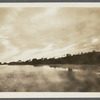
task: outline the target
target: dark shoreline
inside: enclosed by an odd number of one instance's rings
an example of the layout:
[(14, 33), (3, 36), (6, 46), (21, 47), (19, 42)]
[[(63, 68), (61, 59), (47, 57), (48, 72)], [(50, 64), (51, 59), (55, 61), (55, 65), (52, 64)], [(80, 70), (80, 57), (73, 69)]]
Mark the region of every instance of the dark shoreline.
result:
[(55, 58), (40, 58), (42, 59), (33, 58), (31, 61), (30, 59), (25, 61), (18, 60), (17, 62), (13, 61), (13, 62), (6, 63), (8, 62), (0, 63), (0, 65), (32, 65), (36, 66), (41, 65), (50, 65), (54, 64), (52, 65), (63, 64), (68, 64), (72, 65), (70, 64), (77, 65), (100, 65), (100, 52), (92, 51), (92, 52), (77, 54), (74, 55), (68, 54), (67, 53), (65, 57)]

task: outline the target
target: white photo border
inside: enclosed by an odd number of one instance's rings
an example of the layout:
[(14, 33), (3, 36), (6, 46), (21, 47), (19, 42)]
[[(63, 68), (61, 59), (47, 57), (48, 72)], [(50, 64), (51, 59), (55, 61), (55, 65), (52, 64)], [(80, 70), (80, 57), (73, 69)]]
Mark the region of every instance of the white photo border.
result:
[[(0, 92), (0, 98), (100, 98), (100, 92)], [(60, 2), (56, 3), (0, 3), (0, 7), (100, 7), (100, 3), (98, 2), (99, 3), (91, 2), (92, 3), (88, 2), (89, 3), (85, 2), (84, 3), (78, 2), (77, 3), (75, 2), (71, 3), (67, 2), (63, 3), (65, 2), (61, 3), (63, 2)]]

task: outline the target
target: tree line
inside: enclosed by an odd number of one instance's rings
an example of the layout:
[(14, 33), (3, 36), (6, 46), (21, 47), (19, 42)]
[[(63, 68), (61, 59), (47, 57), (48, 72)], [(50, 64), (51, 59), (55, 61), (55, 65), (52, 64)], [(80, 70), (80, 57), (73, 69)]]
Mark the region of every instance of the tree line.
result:
[[(4, 64), (11, 65), (33, 65), (37, 66), (41, 64), (43, 65), (44, 64), (100, 64), (100, 52), (92, 51), (93, 52), (83, 53), (71, 55), (72, 54), (66, 54), (66, 56), (64, 57), (54, 58), (56, 57), (50, 58), (42, 58), (40, 59), (34, 58), (31, 60), (22, 61), (20, 60), (16, 62), (10, 62), (8, 63), (4, 62), (3, 64), (6, 65)], [(3, 63), (0, 63), (1, 64)]]

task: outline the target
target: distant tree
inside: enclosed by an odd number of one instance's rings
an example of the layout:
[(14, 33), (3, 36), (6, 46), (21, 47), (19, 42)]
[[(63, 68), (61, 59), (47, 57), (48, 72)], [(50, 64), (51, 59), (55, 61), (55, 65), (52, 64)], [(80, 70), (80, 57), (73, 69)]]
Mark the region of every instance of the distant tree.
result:
[(81, 52), (81, 56), (82, 55), (85, 53)]
[(4, 62), (3, 65), (4, 63), (4, 65), (8, 63)]
[(19, 60), (18, 59), (18, 63), (21, 63), (23, 61)]
[(95, 50), (91, 51), (95, 53), (96, 51)]
[(2, 64), (0, 61), (0, 66)]
[(66, 57), (70, 57), (72, 55), (70, 54), (66, 54)]

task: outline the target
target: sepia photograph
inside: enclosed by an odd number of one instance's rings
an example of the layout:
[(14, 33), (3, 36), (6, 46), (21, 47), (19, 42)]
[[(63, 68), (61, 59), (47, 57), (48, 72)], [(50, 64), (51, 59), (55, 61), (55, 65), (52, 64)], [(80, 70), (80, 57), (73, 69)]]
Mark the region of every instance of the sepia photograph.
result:
[(0, 10), (0, 92), (100, 92), (100, 7), (79, 7), (47, 6), (35, 6), (23, 7), (19, 6), (15, 7), (2, 7), (1, 5)]

